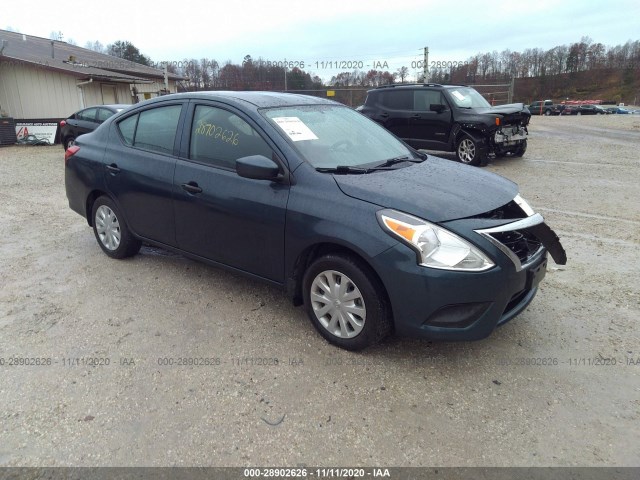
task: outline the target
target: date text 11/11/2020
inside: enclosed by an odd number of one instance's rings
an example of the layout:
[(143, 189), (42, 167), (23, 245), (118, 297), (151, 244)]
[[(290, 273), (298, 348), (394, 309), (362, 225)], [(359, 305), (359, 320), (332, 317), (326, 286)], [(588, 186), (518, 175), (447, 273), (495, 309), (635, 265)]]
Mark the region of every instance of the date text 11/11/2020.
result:
[[(355, 60), (304, 61), (290, 61), (286, 59), (282, 61), (260, 60), (252, 63), (259, 66), (274, 67), (292, 69), (297, 68), (302, 69), (306, 68), (320, 70), (326, 69), (341, 70), (361, 70), (365, 68), (379, 70), (388, 70), (392, 62), (385, 60), (375, 60), (371, 61)], [(432, 61), (428, 63), (430, 69), (442, 69), (462, 67), (468, 65), (469, 61)], [(410, 68), (415, 69), (423, 69), (424, 63), (422, 60), (409, 62)]]

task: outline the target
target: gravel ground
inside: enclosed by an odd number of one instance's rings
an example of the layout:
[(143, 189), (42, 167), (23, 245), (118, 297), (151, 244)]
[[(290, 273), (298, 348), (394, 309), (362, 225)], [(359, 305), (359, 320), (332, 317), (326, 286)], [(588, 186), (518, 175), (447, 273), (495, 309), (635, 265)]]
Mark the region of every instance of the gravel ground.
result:
[[(301, 308), (294, 308), (280, 290), (146, 246), (139, 255), (126, 261), (112, 261), (101, 252), (84, 220), (67, 208), (61, 147), (6, 147), (0, 149), (0, 278), (0, 373), (0, 466), (319, 466), (639, 466), (640, 360), (640, 286), (639, 259), (640, 229), (639, 172), (640, 118), (635, 116), (600, 117), (533, 117), (528, 150), (523, 159), (497, 159), (486, 168), (520, 183), (522, 193), (560, 235), (569, 257), (567, 267), (552, 266), (535, 301), (522, 315), (482, 341), (473, 343), (439, 343), (393, 338), (360, 354), (334, 349), (315, 333)], [(211, 365), (177, 365), (180, 358), (201, 358)]]

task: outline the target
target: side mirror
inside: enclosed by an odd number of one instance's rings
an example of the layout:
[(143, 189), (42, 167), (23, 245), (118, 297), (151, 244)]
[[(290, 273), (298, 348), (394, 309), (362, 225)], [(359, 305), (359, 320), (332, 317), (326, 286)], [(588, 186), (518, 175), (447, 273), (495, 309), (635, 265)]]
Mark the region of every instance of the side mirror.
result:
[(280, 170), (277, 164), (272, 160), (262, 155), (253, 155), (251, 156), (243, 157), (236, 160), (236, 171), (239, 176), (252, 179), (263, 180), (274, 180), (278, 177)]
[(442, 113), (446, 108), (446, 106), (442, 104), (430, 104), (430, 111), (434, 111), (438, 113)]

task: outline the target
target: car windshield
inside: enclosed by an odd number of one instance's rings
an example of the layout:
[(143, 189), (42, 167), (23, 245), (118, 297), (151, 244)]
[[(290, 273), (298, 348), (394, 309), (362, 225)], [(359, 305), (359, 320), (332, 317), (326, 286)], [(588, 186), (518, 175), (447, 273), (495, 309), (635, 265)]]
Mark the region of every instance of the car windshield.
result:
[(306, 106), (289, 106), (261, 110), (262, 114), (281, 131), (284, 137), (292, 143), (305, 160), (317, 168), (334, 168), (339, 166), (352, 167), (383, 162), (392, 159), (406, 156), (410, 158), (416, 157), (405, 145), (379, 125), (348, 107), (336, 105), (308, 105)]
[(491, 106), (487, 100), (479, 93), (475, 89), (468, 87), (456, 87), (448, 90), (457, 107), (464, 108), (490, 108)]

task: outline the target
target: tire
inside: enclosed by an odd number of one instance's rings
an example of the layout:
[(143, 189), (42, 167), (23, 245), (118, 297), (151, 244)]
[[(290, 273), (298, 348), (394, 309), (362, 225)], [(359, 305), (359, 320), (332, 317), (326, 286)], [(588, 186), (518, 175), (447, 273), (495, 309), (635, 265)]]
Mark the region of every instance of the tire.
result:
[(94, 203), (92, 207), (92, 221), (94, 234), (99, 245), (105, 254), (112, 258), (120, 259), (132, 256), (138, 253), (141, 247), (141, 242), (133, 236), (118, 208), (112, 200), (106, 196), (100, 196)]
[(336, 254), (329, 254), (315, 260), (306, 270), (303, 280), (303, 293), (305, 309), (316, 330), (330, 343), (346, 350), (357, 351), (376, 344), (391, 333), (393, 324), (384, 289), (373, 272), (359, 261), (349, 256)]
[(544, 114), (545, 116), (549, 116), (551, 115), (551, 111), (547, 109), (548, 110), (545, 110)]
[(578, 111), (576, 114), (577, 116), (581, 116), (582, 114), (583, 113)]
[(513, 153), (514, 158), (515, 157), (522, 157), (526, 151), (527, 147), (527, 140), (525, 139), (518, 147)]
[(459, 161), (464, 164), (478, 166), (482, 161), (483, 154), (477, 141), (471, 135), (464, 133), (458, 141), (456, 148), (456, 154)]
[(75, 137), (71, 136), (71, 137), (66, 138), (63, 143), (65, 151), (71, 146), (74, 145), (75, 141)]

